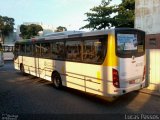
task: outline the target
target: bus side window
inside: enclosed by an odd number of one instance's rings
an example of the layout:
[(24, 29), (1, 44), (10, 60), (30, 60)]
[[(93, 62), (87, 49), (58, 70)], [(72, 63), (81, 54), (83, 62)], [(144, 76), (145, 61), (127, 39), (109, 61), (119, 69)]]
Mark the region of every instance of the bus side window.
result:
[(57, 53), (56, 42), (52, 43), (51, 55), (53, 59), (56, 59), (57, 57)]
[(104, 41), (107, 41), (103, 38), (98, 38), (100, 39), (90, 40), (85, 40), (84, 42), (83, 57), (84, 62), (91, 63), (102, 63), (104, 59), (105, 55), (106, 47), (105, 48), (106, 42)]
[(64, 42), (56, 42), (52, 43), (52, 58), (55, 59), (64, 59), (65, 55), (64, 48)]
[(86, 62), (92, 62), (92, 60), (95, 56), (94, 42), (93, 40), (85, 40), (84, 43), (84, 47), (83, 51), (84, 49), (83, 54), (83, 60)]
[(32, 45), (30, 44), (26, 44), (26, 55), (31, 56), (32, 56)]
[(20, 45), (16, 44), (15, 43), (14, 55), (16, 58), (19, 54), (20, 50)]
[(25, 44), (21, 44), (20, 47), (20, 54), (23, 55), (25, 54)]
[(15, 46), (14, 53), (17, 53), (18, 51), (18, 47), (19, 47), (16, 43)]
[(41, 56), (45, 58), (50, 58), (51, 54), (51, 44), (49, 43), (42, 43), (41, 46)]
[(74, 61), (81, 61), (81, 41), (67, 41), (66, 44), (66, 59)]
[(40, 57), (41, 56), (41, 52), (40, 47), (41, 47), (39, 43), (35, 44), (35, 55), (36, 57)]

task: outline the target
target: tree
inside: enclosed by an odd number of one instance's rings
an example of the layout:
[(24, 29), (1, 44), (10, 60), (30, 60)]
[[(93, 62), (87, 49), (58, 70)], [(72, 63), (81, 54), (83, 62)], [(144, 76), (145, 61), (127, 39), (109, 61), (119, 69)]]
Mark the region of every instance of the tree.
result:
[(135, 0), (122, 0), (122, 3), (118, 5), (112, 5), (111, 7), (110, 2), (113, 0), (108, 0), (107, 2), (104, 0), (102, 0), (101, 4), (99, 6), (91, 8), (91, 12), (84, 13), (87, 15), (87, 19), (84, 21), (88, 21), (89, 23), (81, 28), (82, 29), (86, 28), (93, 29), (104, 29), (114, 27), (134, 27), (134, 18)]
[(32, 24), (30, 25), (21, 25), (20, 27), (21, 37), (24, 39), (30, 39), (32, 37), (37, 36), (39, 31), (43, 31), (43, 29), (40, 25)]
[(0, 32), (1, 36), (0, 36), (2, 40), (3, 44), (4, 42), (4, 38), (9, 35), (9, 33), (13, 32), (14, 28), (14, 19), (12, 18), (10, 18), (6, 16), (0, 16)]
[(107, 2), (104, 0), (102, 0), (101, 5), (97, 6), (98, 7), (93, 7), (91, 10), (90, 8), (91, 12), (84, 13), (87, 15), (87, 19), (84, 21), (88, 21), (90, 23), (86, 25), (81, 28), (82, 29), (87, 28), (91, 29), (89, 28), (96, 29), (104, 29), (108, 27), (108, 28), (112, 27), (112, 20), (113, 20), (111, 16), (111, 14), (112, 14), (114, 10), (114, 6), (109, 6), (111, 0), (107, 0), (109, 1)]
[(22, 25), (21, 24), (20, 29), (21, 34), (20, 34), (22, 38), (28, 38), (27, 35), (28, 35), (27, 30), (27, 26), (26, 25)]
[(122, 3), (119, 5), (117, 9), (118, 15), (114, 16), (115, 21), (114, 26), (119, 27), (132, 27), (130, 28), (134, 27), (134, 23), (135, 13), (134, 14), (135, 6), (135, 0), (122, 0)]
[(67, 28), (62, 26), (60, 26), (56, 28), (55, 32), (60, 32), (67, 31)]

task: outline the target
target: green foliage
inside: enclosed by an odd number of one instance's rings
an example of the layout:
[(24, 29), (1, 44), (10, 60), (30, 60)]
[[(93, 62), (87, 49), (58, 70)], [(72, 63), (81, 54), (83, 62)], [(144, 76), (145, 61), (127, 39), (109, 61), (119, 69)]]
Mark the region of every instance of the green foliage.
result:
[(14, 28), (14, 19), (12, 18), (10, 18), (6, 16), (0, 16), (0, 28), (1, 36), (0, 37), (2, 37), (3, 44), (4, 42), (4, 37), (9, 35), (10, 32), (13, 32)]
[(89, 9), (93, 12), (89, 12), (85, 13), (87, 15), (87, 19), (84, 21), (88, 21), (90, 23), (86, 25), (81, 28), (82, 29), (87, 28), (91, 29), (89, 28), (96, 29), (105, 29), (107, 26), (108, 28), (112, 27), (112, 23), (111, 25), (113, 19), (112, 19), (111, 15), (113, 12), (114, 6), (109, 6), (110, 2), (111, 1), (106, 2), (105, 0), (102, 0), (101, 5), (100, 5), (96, 7), (91, 8), (93, 9)]
[(91, 29), (104, 29), (114, 27), (134, 27), (134, 18), (135, 0), (122, 0), (122, 3), (116, 6), (117, 5), (110, 5), (111, 0), (108, 0), (107, 2), (104, 0), (102, 0), (101, 4), (98, 6), (94, 7), (91, 9), (90, 10), (91, 12), (84, 13), (87, 15), (87, 19), (84, 21), (88, 21), (89, 23), (81, 28), (80, 29), (88, 28)]
[(59, 28), (58, 26), (54, 32), (60, 32), (67, 31), (67, 28), (62, 26), (59, 26)]
[(135, 8), (135, 0), (122, 0), (122, 2), (117, 9), (118, 15), (117, 15), (114, 17), (115, 21), (115, 22), (114, 26), (119, 27), (134, 27), (134, 20), (135, 16), (134, 12)]
[(37, 36), (39, 31), (43, 31), (43, 29), (40, 25), (32, 24), (30, 25), (21, 25), (20, 27), (21, 37), (24, 39), (30, 39), (32, 37)]

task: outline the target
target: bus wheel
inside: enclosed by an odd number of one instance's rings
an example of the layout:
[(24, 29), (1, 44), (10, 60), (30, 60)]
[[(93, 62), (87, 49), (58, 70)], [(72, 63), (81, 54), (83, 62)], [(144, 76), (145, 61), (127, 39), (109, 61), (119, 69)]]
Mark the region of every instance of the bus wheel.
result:
[(52, 81), (55, 88), (59, 89), (62, 88), (62, 83), (60, 75), (56, 72), (54, 73), (53, 73), (52, 77)]
[(25, 75), (24, 68), (23, 64), (20, 64), (20, 70), (23, 75)]

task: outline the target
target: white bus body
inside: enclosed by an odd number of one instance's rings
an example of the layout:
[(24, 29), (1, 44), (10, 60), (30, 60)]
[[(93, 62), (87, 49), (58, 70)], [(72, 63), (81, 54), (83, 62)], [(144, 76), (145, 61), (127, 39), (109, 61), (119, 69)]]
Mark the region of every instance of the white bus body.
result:
[[(138, 90), (145, 87), (145, 48), (144, 40), (145, 32), (135, 29), (112, 29), (110, 30), (106, 30), (89, 32), (69, 35), (51, 36), (39, 39), (34, 39), (26, 41), (20, 42), (15, 43), (15, 55), (14, 64), (16, 69), (21, 71), (53, 82), (55, 87), (59, 88), (61, 85), (102, 96), (110, 96), (110, 97), (122, 95), (135, 90)], [(59, 58), (58, 56), (63, 56), (63, 58)], [(48, 54), (46, 51), (49, 51), (49, 56)]]

